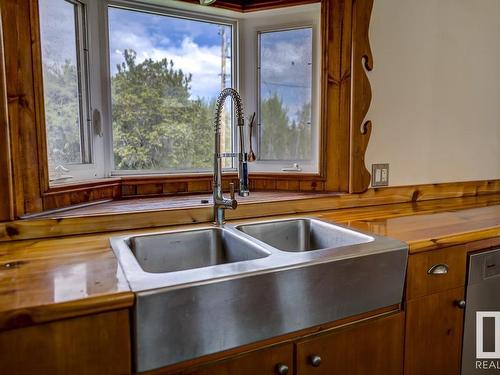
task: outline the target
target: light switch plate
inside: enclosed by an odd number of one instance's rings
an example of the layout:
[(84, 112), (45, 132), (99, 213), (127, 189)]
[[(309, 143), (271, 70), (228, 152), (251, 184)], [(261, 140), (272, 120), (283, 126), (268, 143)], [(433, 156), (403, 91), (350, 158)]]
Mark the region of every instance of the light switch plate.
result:
[(371, 182), (372, 187), (388, 186), (389, 180), (389, 166), (388, 162), (383, 164), (372, 164), (372, 184)]

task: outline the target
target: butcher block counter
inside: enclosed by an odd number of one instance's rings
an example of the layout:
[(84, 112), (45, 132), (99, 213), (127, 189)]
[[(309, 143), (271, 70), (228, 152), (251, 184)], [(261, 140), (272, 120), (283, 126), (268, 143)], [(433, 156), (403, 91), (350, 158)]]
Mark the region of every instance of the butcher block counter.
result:
[[(171, 230), (180, 226), (171, 226), (161, 228), (132, 230), (29, 240), (7, 241), (0, 243), (0, 331), (68, 318), (131, 307), (134, 303), (134, 295), (130, 290), (123, 273), (110, 247), (109, 238), (118, 235)], [(491, 240), (500, 237), (500, 193), (480, 196), (430, 200), (420, 202), (389, 204), (365, 207), (320, 211), (290, 215), (285, 217), (302, 216), (315, 217), (340, 223), (361, 230), (401, 240), (408, 244), (410, 254), (433, 250), (474, 241)], [(185, 228), (204, 226), (208, 223), (181, 225)], [(257, 219), (236, 220), (234, 223), (253, 221)]]

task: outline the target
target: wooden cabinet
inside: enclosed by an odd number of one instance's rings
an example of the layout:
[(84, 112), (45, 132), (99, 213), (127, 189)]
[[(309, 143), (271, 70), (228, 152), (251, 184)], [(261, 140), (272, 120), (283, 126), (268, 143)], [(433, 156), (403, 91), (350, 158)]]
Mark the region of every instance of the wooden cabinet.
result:
[(402, 375), (403, 371), (404, 325), (404, 312), (393, 312), (360, 321), (347, 324), (293, 339), (262, 349), (258, 349), (244, 354), (223, 359), (210, 363), (206, 362), (195, 367), (186, 367), (182, 370), (169, 368), (153, 371), (150, 375), (319, 375), (323, 374), (332, 375)]
[(407, 280), (406, 307), (405, 364), (405, 375), (456, 375), (460, 373), (460, 366), (463, 328), (464, 310), (459, 307), (459, 302), (464, 299), (465, 291), (467, 256), (468, 247), (464, 246), (457, 246), (411, 255), (409, 259)]
[(405, 366), (405, 375), (456, 375), (460, 373), (460, 364), (464, 311), (456, 303), (464, 298), (464, 287), (457, 288), (408, 301), (406, 312)]
[[(258, 350), (246, 354), (198, 368), (183, 371), (175, 373), (177, 375), (256, 375), (291, 375), (294, 373), (293, 364), (293, 343), (287, 343), (272, 347)], [(167, 374), (167, 372), (159, 372), (155, 374)]]
[(389, 316), (337, 329), (330, 333), (318, 335), (299, 341), (296, 345), (296, 359), (297, 375), (375, 375), (395, 375), (402, 374), (403, 368), (403, 345), (404, 313), (400, 313)]
[(466, 246), (454, 246), (446, 248), (410, 255), (408, 265), (406, 299), (409, 300), (465, 285), (467, 257), (467, 250)]
[(64, 375), (68, 374), (75, 375), (118, 375), (130, 373), (130, 334), (128, 309), (102, 313), (27, 327), (0, 332), (0, 374), (33, 375)]

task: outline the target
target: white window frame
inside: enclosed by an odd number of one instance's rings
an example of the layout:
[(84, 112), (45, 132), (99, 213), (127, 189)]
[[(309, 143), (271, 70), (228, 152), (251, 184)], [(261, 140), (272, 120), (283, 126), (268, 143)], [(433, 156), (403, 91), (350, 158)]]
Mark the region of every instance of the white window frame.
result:
[[(107, 84), (105, 88), (106, 106), (106, 117), (108, 125), (107, 133), (106, 152), (109, 156), (107, 168), (111, 176), (144, 175), (166, 175), (193, 174), (210, 172), (212, 168), (202, 169), (176, 170), (116, 170), (114, 162), (111, 103), (111, 85), (109, 53), (109, 42), (107, 12), (108, 7), (127, 9), (170, 17), (174, 17), (192, 20), (196, 20), (231, 26), (232, 32), (232, 51), (231, 72), (232, 86), (238, 90), (239, 86), (238, 49), (238, 20), (231, 18), (170, 7), (151, 4), (140, 3), (136, 1), (124, 0), (106, 0), (104, 5), (105, 27), (106, 28), (104, 48), (103, 53), (106, 57), (106, 80)], [(237, 128), (235, 125), (235, 116), (233, 112), (232, 121), (232, 146), (233, 152), (237, 147)], [(226, 171), (236, 170), (232, 167), (223, 169)]]
[[(311, 161), (295, 160), (257, 160), (249, 165), (249, 172), (280, 173), (300, 173), (315, 174), (319, 173), (321, 117), (320, 111), (321, 85), (321, 29), (320, 25), (321, 15), (321, 7), (319, 3), (272, 10), (252, 12), (247, 15), (242, 23), (242, 29), (240, 35), (242, 36), (241, 47), (245, 54), (242, 58), (242, 75), (243, 97), (246, 111), (250, 114), (254, 112), (257, 114), (256, 119), (260, 119), (259, 108), (259, 78), (258, 74), (259, 56), (259, 43), (258, 39), (259, 33), (289, 30), (305, 28), (312, 28), (312, 52), (313, 62), (312, 66), (311, 119), (312, 132), (311, 149)], [(257, 128), (253, 130), (253, 144), (255, 148), (259, 147), (260, 124), (257, 123)], [(294, 164), (298, 164), (298, 169), (295, 169)], [(256, 153), (258, 156), (258, 149), (254, 149)]]
[[(258, 57), (258, 32), (264, 32), (309, 27), (313, 27), (312, 112), (312, 159), (308, 164), (298, 160), (300, 171), (285, 172), (281, 169), (293, 166), (293, 161), (257, 161), (248, 164), (250, 172), (284, 173), (319, 173), (320, 131), (320, 83), (321, 65), (320, 4), (309, 4), (271, 10), (242, 13), (211, 7), (201, 9), (199, 5), (176, 1), (168, 1), (166, 6), (163, 2), (152, 0), (141, 1), (131, 0), (77, 0), (85, 6), (87, 22), (86, 33), (88, 48), (87, 67), (90, 96), (90, 116), (97, 114), (100, 119), (100, 124), (93, 121), (91, 125), (91, 161), (86, 164), (73, 164), (66, 166), (70, 171), (71, 179), (61, 182), (71, 182), (102, 177), (136, 175), (188, 175), (211, 172), (211, 169), (201, 170), (115, 170), (114, 165), (111, 102), (111, 86), (109, 48), (108, 7), (115, 7), (162, 15), (224, 24), (232, 26), (232, 86), (242, 93), (247, 125), (250, 114), (258, 111), (258, 78), (257, 73)], [(233, 113), (233, 151), (238, 149), (237, 128), (234, 123), (235, 117)], [(254, 137), (258, 134), (258, 129), (254, 129)], [(59, 181), (50, 181), (51, 186)], [(245, 134), (246, 140), (248, 146), (248, 134)], [(255, 137), (253, 145), (258, 144)], [(229, 168), (225, 171), (231, 171), (235, 168)]]
[(103, 170), (100, 161), (102, 156), (99, 150), (99, 143), (96, 137), (91, 119), (93, 111), (100, 99), (94, 95), (97, 91), (95, 85), (96, 79), (93, 78), (92, 70), (96, 60), (91, 50), (92, 41), (96, 36), (96, 32), (91, 26), (89, 22), (93, 17), (88, 0), (66, 0), (68, 3), (76, 5), (78, 14), (75, 21), (75, 27), (77, 42), (77, 49), (78, 77), (81, 95), (79, 105), (81, 111), (80, 118), (80, 126), (82, 127), (81, 146), (82, 162), (78, 163), (65, 163), (60, 165), (69, 171), (67, 172), (57, 172), (49, 170), (50, 185), (55, 185), (62, 182), (70, 182), (76, 180), (90, 179), (103, 176)]

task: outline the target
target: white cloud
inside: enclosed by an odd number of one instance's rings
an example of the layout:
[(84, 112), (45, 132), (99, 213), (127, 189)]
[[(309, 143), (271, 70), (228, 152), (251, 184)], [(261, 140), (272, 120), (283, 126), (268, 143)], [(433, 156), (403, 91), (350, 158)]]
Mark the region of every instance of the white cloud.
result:
[(142, 35), (134, 32), (126, 32), (122, 29), (113, 31), (110, 37), (110, 43), (113, 50), (110, 60), (112, 74), (116, 72), (116, 65), (123, 61), (123, 51), (126, 49), (132, 49), (137, 53), (138, 63), (147, 59), (160, 60), (166, 58), (173, 61), (175, 69), (180, 69), (187, 74), (192, 74), (191, 91), (193, 97), (203, 97), (207, 98), (216, 96), (221, 89), (220, 77), (221, 63), (220, 46), (201, 46), (194, 42), (192, 38), (186, 36), (179, 47), (172, 46), (163, 48), (159, 46), (146, 35)]

